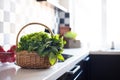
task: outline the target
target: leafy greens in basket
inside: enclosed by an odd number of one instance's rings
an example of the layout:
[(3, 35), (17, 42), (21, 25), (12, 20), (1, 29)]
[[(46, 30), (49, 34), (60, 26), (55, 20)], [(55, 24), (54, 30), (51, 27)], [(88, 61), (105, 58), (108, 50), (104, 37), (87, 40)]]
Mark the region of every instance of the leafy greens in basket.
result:
[(55, 64), (58, 59), (64, 61), (64, 59), (62, 55), (61, 55), (63, 51), (64, 44), (67, 43), (63, 40), (62, 36), (61, 38), (58, 34), (52, 36), (49, 34), (45, 32), (37, 32), (29, 34), (28, 34), (21, 37), (19, 42), (18, 45), (17, 51), (21, 51), (25, 50), (29, 52), (35, 52), (39, 55), (45, 57), (46, 55), (49, 59), (50, 64), (53, 65)]

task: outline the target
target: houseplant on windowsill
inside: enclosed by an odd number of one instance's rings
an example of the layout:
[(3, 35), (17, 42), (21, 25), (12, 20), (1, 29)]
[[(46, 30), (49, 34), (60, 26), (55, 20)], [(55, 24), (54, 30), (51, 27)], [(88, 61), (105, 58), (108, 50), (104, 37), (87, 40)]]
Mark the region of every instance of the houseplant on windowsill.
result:
[[(48, 68), (53, 65), (58, 61), (56, 60), (60, 60), (64, 61), (64, 57), (61, 55), (63, 51), (63, 49), (65, 42), (62, 37), (59, 37), (59, 35), (54, 35), (51, 31), (46, 25), (39, 23), (30, 23), (26, 25), (20, 30), (20, 31), (17, 36), (16, 42), (17, 46), (17, 52), (16, 61), (18, 65), (24, 68)], [(37, 32), (25, 35), (21, 37), (19, 42), (18, 43), (18, 38), (21, 31), (26, 27), (30, 25), (32, 25), (35, 24), (41, 25), (48, 29), (51, 34), (49, 34), (45, 32)]]

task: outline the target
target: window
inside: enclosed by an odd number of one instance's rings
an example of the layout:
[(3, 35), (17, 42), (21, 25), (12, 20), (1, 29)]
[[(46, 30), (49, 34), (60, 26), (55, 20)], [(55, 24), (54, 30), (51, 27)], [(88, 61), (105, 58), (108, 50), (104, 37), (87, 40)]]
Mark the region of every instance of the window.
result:
[(119, 38), (120, 33), (119, 29), (120, 25), (120, 9), (119, 11), (120, 4), (119, 6), (120, 1), (118, 0), (73, 0), (73, 2), (71, 2), (75, 4), (71, 4), (72, 8), (74, 11), (71, 10), (71, 26), (72, 30), (76, 31), (78, 35), (77, 39), (80, 39), (82, 43), (87, 45), (91, 50), (105, 49), (110, 49), (111, 47), (111, 42), (114, 41), (116, 49), (117, 48), (119, 48), (120, 40), (120, 36)]
[(120, 6), (120, 0), (107, 0), (106, 9), (107, 7), (107, 14), (106, 12), (107, 16), (107, 41), (109, 45), (112, 41), (114, 41), (115, 47), (116, 49), (120, 49), (120, 8), (119, 10)]

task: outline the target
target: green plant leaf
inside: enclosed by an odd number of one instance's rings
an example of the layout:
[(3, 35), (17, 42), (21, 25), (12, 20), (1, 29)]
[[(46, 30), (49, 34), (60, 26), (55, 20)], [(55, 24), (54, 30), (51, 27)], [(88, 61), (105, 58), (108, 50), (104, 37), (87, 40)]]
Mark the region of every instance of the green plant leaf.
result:
[(62, 61), (64, 61), (64, 57), (60, 54), (57, 54), (57, 58)]
[(49, 60), (51, 65), (54, 65), (57, 61), (57, 56), (51, 52), (49, 55)]
[(65, 33), (64, 36), (64, 37), (68, 38), (75, 39), (77, 35), (75, 32), (69, 31)]
[(43, 51), (41, 56), (45, 57), (45, 56), (49, 55), (50, 51), (51, 50), (47, 50)]
[(38, 52), (39, 55), (43, 56), (43, 52), (45, 48), (45, 46), (43, 46), (39, 48), (37, 52)]
[(57, 47), (53, 46), (51, 46), (51, 51), (55, 53), (59, 52), (58, 51)]

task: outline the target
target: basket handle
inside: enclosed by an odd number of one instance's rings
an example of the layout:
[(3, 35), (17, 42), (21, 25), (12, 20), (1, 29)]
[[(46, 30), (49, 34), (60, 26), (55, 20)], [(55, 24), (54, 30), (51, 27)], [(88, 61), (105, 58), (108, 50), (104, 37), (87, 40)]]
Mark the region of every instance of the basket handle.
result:
[(47, 30), (48, 28), (48, 30), (51, 34), (52, 37), (54, 35), (50, 28), (43, 24), (42, 23), (32, 22), (33, 23), (29, 23), (22, 27), (18, 33), (16, 39), (16, 46), (18, 46), (18, 39), (20, 34), (23, 29), (30, 25), (36, 25), (34, 24), (44, 26)]

